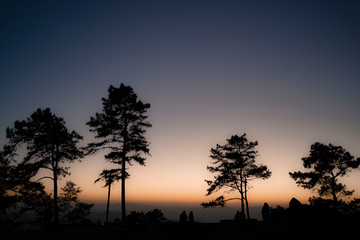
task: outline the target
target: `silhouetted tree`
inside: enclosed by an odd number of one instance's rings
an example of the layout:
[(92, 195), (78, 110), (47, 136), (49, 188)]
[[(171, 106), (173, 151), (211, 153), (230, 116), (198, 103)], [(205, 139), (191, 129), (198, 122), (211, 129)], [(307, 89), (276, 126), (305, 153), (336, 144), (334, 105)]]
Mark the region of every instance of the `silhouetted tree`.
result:
[(335, 146), (331, 144), (327, 145), (317, 142), (311, 145), (310, 153), (308, 157), (303, 157), (302, 159), (304, 168), (310, 170), (307, 172), (303, 172), (299, 171), (295, 172), (290, 172), (290, 177), (294, 179), (298, 185), (306, 189), (316, 189), (320, 197), (323, 196), (330, 196), (336, 209), (340, 198), (352, 195), (354, 191), (348, 191), (345, 185), (339, 182), (339, 178), (348, 174), (351, 170), (359, 168), (360, 162), (360, 158), (356, 159), (348, 152), (340, 146)]
[(27, 151), (26, 155), (21, 163), (24, 174), (35, 175), (41, 168), (46, 169), (51, 171), (52, 175), (41, 178), (48, 178), (53, 181), (54, 195), (53, 203), (54, 207), (54, 221), (56, 225), (58, 222), (58, 181), (60, 177), (64, 177), (69, 174), (69, 167), (62, 166), (63, 163), (72, 162), (83, 157), (83, 152), (77, 147), (77, 143), (83, 138), (79, 134), (74, 131), (70, 132), (66, 127), (63, 118), (59, 117), (52, 113), (50, 109), (46, 108), (47, 109), (39, 109), (33, 113), (30, 117), (22, 121), (16, 121), (14, 124), (14, 128), (7, 128), (7, 137), (14, 148), (21, 144), (27, 144)]
[[(6, 144), (1, 152), (0, 150), (0, 219), (4, 219), (5, 226), (13, 225), (23, 214), (29, 211), (33, 211), (37, 216), (36, 223), (45, 223), (43, 212), (46, 207), (49, 206), (50, 195), (45, 192), (45, 189), (43, 184), (39, 182), (34, 182), (30, 180), (33, 175), (33, 170), (25, 169), (22, 164), (16, 165), (16, 162), (14, 158), (15, 154), (14, 148)], [(9, 217), (7, 209), (11, 213)]]
[(90, 126), (90, 131), (96, 133), (96, 138), (103, 139), (98, 142), (90, 143), (87, 148), (89, 155), (105, 149), (110, 151), (104, 157), (112, 163), (120, 165), (121, 173), (121, 202), (122, 220), (126, 219), (125, 198), (125, 179), (127, 175), (126, 168), (127, 164), (131, 165), (132, 160), (142, 165), (145, 165), (145, 158), (142, 154), (149, 154), (148, 143), (144, 136), (147, 128), (153, 126), (145, 120), (148, 118), (145, 114), (150, 107), (150, 105), (139, 100), (131, 87), (121, 84), (119, 88), (113, 87), (111, 84), (108, 90), (108, 98), (102, 98), (103, 104), (103, 109), (102, 113), (96, 113), (87, 124)]
[(227, 201), (234, 200), (240, 200), (242, 211), (245, 212), (245, 205), (246, 203), (247, 214), (247, 218), (250, 219), (247, 196), (247, 192), (249, 188), (248, 181), (256, 179), (266, 179), (270, 177), (271, 173), (266, 166), (262, 165), (259, 166), (255, 164), (255, 159), (258, 153), (254, 148), (258, 145), (258, 141), (252, 142), (248, 141), (245, 133), (241, 136), (234, 135), (229, 139), (227, 139), (227, 143), (223, 145), (216, 144), (216, 148), (212, 148), (210, 157), (213, 159), (212, 166), (208, 166), (207, 168), (211, 173), (215, 173), (214, 180), (205, 180), (209, 186), (207, 192), (207, 196), (224, 188), (229, 189), (229, 192), (238, 191), (240, 195), (240, 198), (232, 198), (226, 199), (222, 196), (219, 197), (207, 203), (202, 203), (202, 207), (209, 207), (224, 206)]
[(162, 223), (166, 221), (166, 217), (165, 219), (164, 215), (160, 209), (154, 209), (152, 210), (151, 210), (146, 213), (146, 217), (150, 223)]
[(141, 219), (143, 218), (141, 217), (146, 215), (142, 213), (144, 212), (139, 213), (141, 212), (131, 211), (127, 216), (127, 221), (132, 222), (138, 224), (138, 223), (142, 223)]
[(40, 182), (29, 181), (25, 181), (20, 185), (18, 187), (18, 191), (17, 191), (20, 201), (20, 209), (18, 213), (20, 217), (25, 212), (31, 211), (36, 214), (35, 225), (41, 225), (50, 224), (53, 217), (54, 217), (54, 213), (52, 204), (53, 202), (50, 194), (45, 191), (45, 186)]
[(78, 201), (78, 194), (82, 192), (81, 188), (76, 186), (76, 184), (71, 181), (67, 181), (65, 187), (61, 188), (62, 192), (59, 197), (59, 201), (60, 211), (63, 214), (62, 221), (68, 223), (83, 223), (88, 222), (87, 217), (90, 213), (93, 204), (89, 204), (83, 203)]
[(71, 181), (66, 181), (66, 182), (65, 186), (61, 188), (62, 192), (59, 196), (59, 211), (65, 215), (70, 211), (71, 207), (71, 203), (75, 203), (78, 202), (78, 194), (81, 192), (80, 187), (76, 187), (76, 184)]
[(15, 208), (18, 201), (18, 195), (9, 193), (15, 193), (17, 184), (14, 179), (15, 177), (14, 170), (15, 168), (11, 164), (13, 154), (9, 147), (10, 146), (4, 146), (0, 153), (0, 220), (3, 220), (7, 226), (9, 220), (8, 215), (8, 209)]
[[(108, 187), (107, 207), (106, 214), (106, 222), (108, 222), (109, 214), (110, 197), (111, 187), (112, 183), (121, 179), (121, 169), (113, 169), (109, 170), (103, 170), (99, 178), (95, 180), (95, 183), (101, 181), (105, 181), (105, 183), (104, 187)], [(129, 175), (128, 173), (126, 177), (130, 176)]]
[(349, 202), (349, 207), (356, 210), (360, 212), (360, 198), (354, 198), (353, 200)]
[(70, 212), (67, 214), (66, 219), (68, 223), (75, 224), (82, 223), (82, 224), (86, 223), (87, 224), (91, 223), (91, 220), (87, 218), (90, 214), (91, 212), (91, 208), (95, 205), (93, 204), (89, 204), (81, 202), (77, 202)]

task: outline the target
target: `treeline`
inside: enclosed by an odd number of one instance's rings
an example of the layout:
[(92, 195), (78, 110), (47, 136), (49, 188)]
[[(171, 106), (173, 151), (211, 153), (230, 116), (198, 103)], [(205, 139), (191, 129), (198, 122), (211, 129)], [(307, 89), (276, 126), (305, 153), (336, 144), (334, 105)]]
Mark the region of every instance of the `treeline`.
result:
[[(64, 119), (55, 115), (49, 108), (36, 110), (30, 117), (21, 121), (15, 121), (14, 126), (6, 129), (7, 142), (2, 148), (0, 152), (0, 220), (3, 227), (16, 223), (26, 213), (30, 212), (36, 215), (35, 224), (85, 223), (93, 205), (79, 202), (76, 196), (82, 191), (72, 182), (68, 182), (59, 192), (58, 181), (70, 174), (69, 164), (76, 161), (81, 161), (84, 157), (105, 150), (105, 159), (117, 166), (112, 169), (104, 169), (96, 181), (105, 180), (105, 186), (109, 186), (109, 197), (112, 182), (121, 180), (122, 190), (122, 219), (126, 220), (125, 197), (125, 179), (130, 176), (126, 170), (133, 161), (145, 165), (145, 156), (149, 154), (148, 143), (144, 136), (146, 129), (152, 125), (147, 120), (146, 112), (150, 105), (139, 100), (131, 87), (121, 84), (119, 88), (110, 86), (108, 90), (108, 98), (102, 98), (103, 108), (102, 113), (97, 113), (86, 123), (98, 141), (89, 143), (84, 147), (79, 146), (83, 138), (75, 131), (69, 130)], [(53, 193), (47, 193), (41, 180), (50, 179), (53, 184)], [(49, 175), (39, 178), (37, 173), (44, 168)], [(109, 212), (109, 200), (108, 202), (107, 215)]]
[[(55, 115), (49, 108), (36, 110), (30, 117), (21, 121), (15, 121), (13, 126), (6, 129), (6, 135), (7, 141), (0, 151), (0, 219), (2, 226), (15, 225), (24, 214), (30, 212), (36, 216), (34, 223), (40, 225), (66, 223), (85, 223), (93, 205), (79, 202), (77, 197), (81, 190), (75, 183), (69, 181), (59, 190), (58, 181), (70, 174), (69, 164), (81, 160), (87, 156), (103, 152), (106, 160), (114, 165), (113, 169), (103, 169), (95, 182), (104, 181), (104, 187), (108, 188), (107, 216), (105, 221), (108, 222), (111, 185), (117, 181), (121, 181), (121, 212), (123, 221), (127, 219), (126, 209), (125, 180), (130, 176), (127, 169), (134, 162), (144, 166), (146, 158), (149, 154), (149, 142), (145, 139), (146, 129), (152, 126), (147, 120), (147, 111), (150, 107), (150, 103), (143, 103), (136, 95), (131, 87), (121, 84), (118, 88), (110, 85), (107, 98), (102, 98), (103, 110), (96, 114), (86, 123), (97, 141), (86, 144), (82, 143), (83, 137), (75, 131), (67, 129), (65, 119)], [(241, 204), (241, 214), (250, 220), (248, 193), (252, 181), (258, 179), (267, 180), (271, 175), (271, 171), (264, 165), (256, 163), (258, 141), (248, 141), (246, 134), (231, 136), (224, 145), (217, 145), (210, 150), (212, 162), (207, 168), (215, 177), (211, 180), (206, 180), (208, 185), (207, 196), (222, 190), (238, 193), (238, 197), (227, 198), (223, 194), (209, 202), (201, 203), (203, 207), (225, 206), (226, 201), (239, 200)], [(331, 209), (339, 210), (345, 205), (354, 209), (359, 209), (359, 199), (354, 199), (346, 202), (344, 197), (350, 197), (354, 192), (347, 189), (345, 185), (340, 182), (340, 178), (345, 176), (352, 170), (359, 169), (360, 158), (356, 158), (340, 146), (328, 145), (320, 143), (314, 143), (311, 147), (309, 156), (302, 159), (305, 172), (298, 171), (290, 173), (290, 177), (294, 179), (299, 186), (308, 189), (315, 189), (318, 193), (317, 197), (312, 198), (312, 202), (328, 201)], [(53, 193), (46, 192), (42, 180), (49, 179), (53, 182)], [(148, 213), (149, 218), (163, 219), (161, 211)], [(129, 219), (143, 219), (143, 214), (133, 212), (129, 215)], [(49, 175), (38, 177), (40, 169), (45, 169)]]
[(338, 203), (338, 207), (334, 208), (333, 201), (329, 199), (325, 199), (317, 197), (311, 197), (309, 200), (309, 204), (303, 204), (295, 198), (291, 199), (287, 208), (278, 205), (274, 208), (269, 208), (268, 212), (263, 210), (267, 208), (263, 208), (262, 214), (265, 223), (302, 224), (314, 225), (315, 226), (320, 224), (329, 225), (359, 224), (360, 220), (359, 201), (358, 199), (346, 202), (342, 201)]
[[(341, 146), (328, 145), (316, 142), (311, 147), (309, 156), (302, 158), (303, 166), (306, 171), (289, 172), (290, 177), (296, 181), (297, 185), (303, 188), (315, 191), (319, 194), (309, 199), (310, 205), (316, 208), (327, 209), (331, 211), (346, 213), (360, 213), (360, 198), (351, 198), (355, 191), (353, 190), (348, 190), (346, 185), (340, 182), (341, 178), (348, 175), (352, 170), (359, 170), (360, 163), (360, 159), (353, 156)], [(212, 147), (210, 156), (213, 160), (212, 165), (207, 167), (210, 172), (215, 174), (213, 180), (205, 180), (209, 186), (206, 194), (209, 195), (220, 190), (228, 190), (228, 192), (237, 192), (239, 197), (226, 198), (222, 195), (211, 201), (201, 204), (204, 208), (211, 207), (224, 206), (227, 201), (236, 200), (241, 200), (241, 208), (240, 217), (250, 219), (247, 193), (250, 189), (249, 182), (256, 179), (268, 179), (271, 175), (271, 171), (265, 166), (256, 164), (255, 159), (258, 153), (255, 149), (258, 144), (257, 141), (253, 142), (247, 140), (246, 135), (239, 136), (235, 135), (228, 139), (226, 144), (222, 145), (217, 144), (215, 149)]]

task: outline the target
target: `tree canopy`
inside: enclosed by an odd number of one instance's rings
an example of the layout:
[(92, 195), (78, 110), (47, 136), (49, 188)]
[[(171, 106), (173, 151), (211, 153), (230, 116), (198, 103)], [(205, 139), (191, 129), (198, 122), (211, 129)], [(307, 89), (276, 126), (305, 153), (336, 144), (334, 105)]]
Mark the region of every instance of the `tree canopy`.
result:
[(55, 223), (58, 223), (58, 196), (57, 192), (58, 188), (57, 184), (60, 177), (64, 177), (69, 174), (69, 167), (62, 164), (79, 160), (83, 157), (83, 153), (77, 145), (82, 138), (77, 132), (73, 131), (70, 132), (65, 125), (65, 122), (63, 118), (57, 116), (51, 112), (50, 108), (38, 109), (28, 118), (22, 121), (15, 121), (13, 128), (7, 128), (6, 132), (11, 146), (16, 149), (20, 144), (26, 144), (26, 155), (19, 165), (19, 168), (23, 170), (22, 172), (31, 176), (35, 176), (39, 169), (43, 168), (51, 171), (52, 175), (43, 177), (51, 179), (54, 185), (54, 218)]
[(101, 113), (96, 113), (87, 124), (90, 128), (90, 131), (96, 134), (95, 137), (102, 140), (96, 142), (90, 143), (86, 149), (88, 154), (93, 154), (101, 150), (108, 150), (105, 159), (117, 165), (120, 165), (121, 181), (122, 220), (126, 219), (125, 198), (125, 179), (128, 175), (126, 165), (131, 165), (133, 161), (145, 166), (145, 155), (149, 155), (149, 144), (145, 137), (146, 129), (152, 126), (147, 120), (146, 112), (150, 107), (150, 103), (143, 103), (136, 95), (131, 87), (121, 84), (118, 88), (111, 85), (108, 90), (108, 98), (102, 98), (103, 105), (103, 109)]
[(271, 175), (271, 171), (264, 165), (258, 165), (255, 163), (255, 159), (258, 155), (258, 151), (254, 149), (258, 145), (258, 141), (252, 142), (247, 140), (245, 133), (242, 136), (234, 135), (229, 139), (227, 139), (227, 143), (223, 145), (216, 144), (216, 148), (211, 148), (211, 153), (210, 157), (214, 160), (211, 165), (207, 167), (210, 172), (216, 174), (213, 180), (205, 180), (209, 186), (207, 190), (207, 196), (224, 188), (231, 192), (236, 191), (240, 193), (240, 198), (230, 198), (226, 199), (223, 195), (207, 203), (202, 203), (202, 207), (207, 207), (224, 206), (226, 201), (235, 200), (240, 200), (243, 213), (246, 203), (247, 215), (250, 218), (248, 207), (247, 193), (249, 188), (248, 182), (255, 179), (268, 179)]
[(348, 191), (346, 185), (339, 182), (339, 178), (343, 177), (353, 170), (359, 168), (360, 162), (360, 158), (355, 159), (354, 157), (341, 146), (335, 146), (331, 144), (326, 145), (318, 142), (311, 145), (310, 153), (308, 157), (303, 157), (302, 159), (304, 168), (310, 171), (303, 172), (299, 171), (289, 173), (291, 178), (295, 180), (298, 185), (306, 189), (316, 189), (320, 197), (331, 197), (336, 208), (340, 198), (352, 195), (354, 191)]

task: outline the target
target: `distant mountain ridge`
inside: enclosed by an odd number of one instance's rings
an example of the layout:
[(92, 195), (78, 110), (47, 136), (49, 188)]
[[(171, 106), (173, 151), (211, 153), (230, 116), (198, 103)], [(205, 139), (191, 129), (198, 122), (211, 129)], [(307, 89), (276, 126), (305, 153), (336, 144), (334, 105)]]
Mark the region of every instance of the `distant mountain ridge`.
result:
[[(128, 202), (127, 205), (127, 215), (132, 211), (143, 212), (145, 213), (153, 209), (160, 209), (164, 214), (168, 221), (178, 221), (180, 215), (182, 211), (186, 211), (188, 215), (190, 211), (194, 212), (195, 221), (200, 222), (208, 223), (213, 222), (218, 222), (224, 219), (233, 219), (236, 213), (240, 209), (232, 206), (214, 208), (210, 208), (204, 209), (200, 205), (190, 204), (172, 204), (150, 203), (148, 204)], [(92, 221), (99, 221), (104, 222), (106, 215), (106, 203), (95, 203), (90, 216), (89, 216)], [(120, 203), (115, 203), (110, 205), (109, 221), (112, 221), (116, 218), (121, 218)], [(261, 213), (262, 206), (250, 206), (250, 215), (252, 219), (262, 220)]]

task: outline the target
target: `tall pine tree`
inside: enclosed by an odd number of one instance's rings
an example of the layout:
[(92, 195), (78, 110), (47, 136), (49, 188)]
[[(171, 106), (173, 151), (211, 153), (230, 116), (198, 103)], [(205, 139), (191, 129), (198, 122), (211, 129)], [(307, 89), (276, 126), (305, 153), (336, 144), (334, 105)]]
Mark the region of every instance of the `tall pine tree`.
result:
[(146, 129), (152, 126), (147, 120), (146, 112), (150, 108), (150, 104), (138, 100), (137, 96), (131, 87), (121, 84), (119, 88), (110, 85), (108, 92), (108, 98), (102, 98), (103, 106), (103, 111), (94, 115), (87, 124), (90, 128), (90, 131), (96, 134), (96, 138), (100, 139), (100, 141), (91, 143), (87, 146), (88, 154), (92, 154), (102, 150), (108, 150), (105, 157), (108, 161), (120, 167), (121, 181), (121, 204), (122, 220), (126, 220), (125, 195), (125, 180), (128, 175), (127, 171), (127, 167), (133, 161), (145, 166), (145, 155), (149, 155), (148, 142), (145, 137)]

